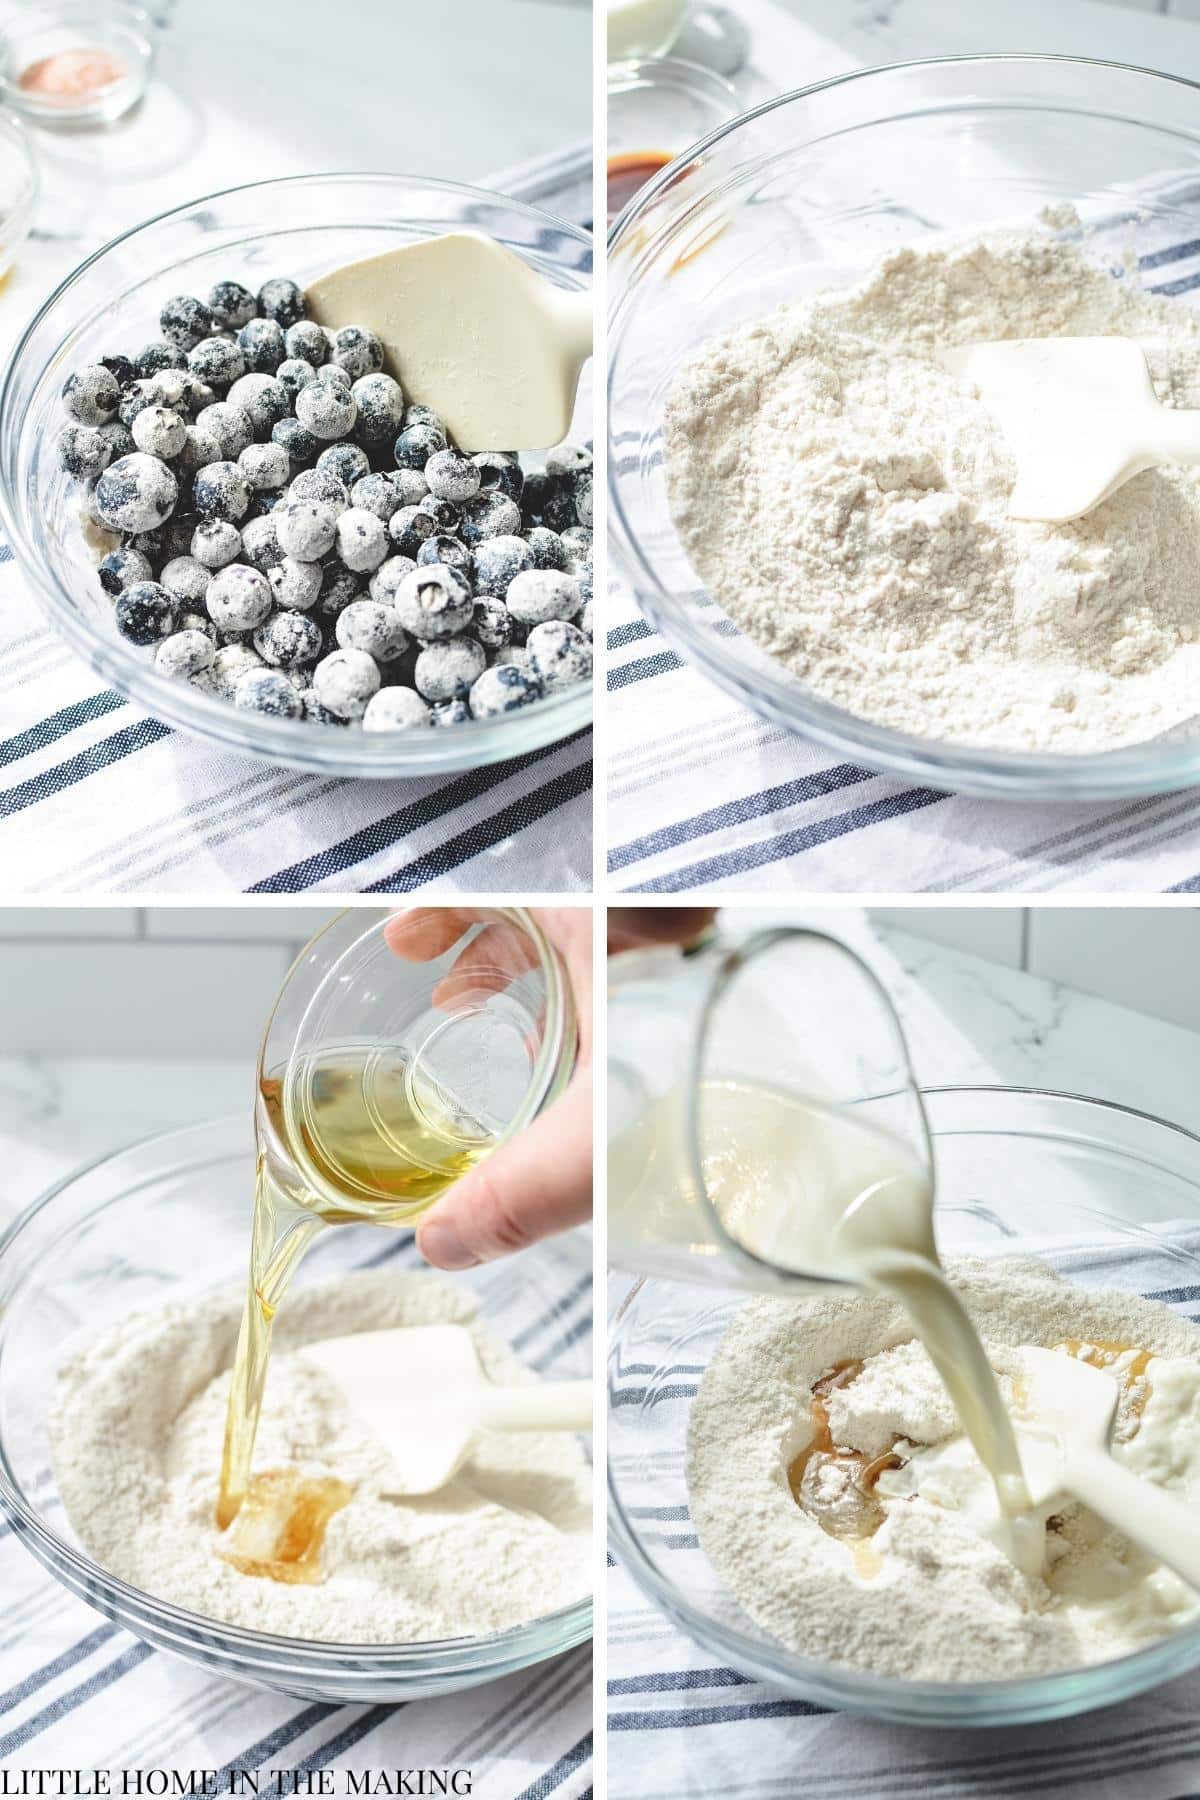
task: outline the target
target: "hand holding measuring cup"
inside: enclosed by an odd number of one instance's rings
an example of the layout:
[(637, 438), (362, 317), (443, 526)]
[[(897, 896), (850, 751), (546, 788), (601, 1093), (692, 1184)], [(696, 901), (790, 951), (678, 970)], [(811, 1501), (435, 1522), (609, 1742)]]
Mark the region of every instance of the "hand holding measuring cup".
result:
[[(418, 1248), (429, 1263), (446, 1270), (463, 1270), (525, 1247), (541, 1238), (586, 1222), (592, 1213), (592, 931), (590, 910), (565, 908), (533, 909), (532, 916), (561, 957), (572, 986), (578, 1019), (579, 1042), (575, 1070), (565, 1092), (530, 1124), (490, 1154), (442, 1196), (417, 1227)], [(516, 980), (531, 967), (528, 938), (486, 909), (427, 908), (400, 914), (385, 927), (384, 938), (394, 953), (408, 961), (425, 961), (443, 955), (483, 920), (485, 929), (475, 934), (433, 991), (434, 1005), (452, 1014), (468, 995)]]

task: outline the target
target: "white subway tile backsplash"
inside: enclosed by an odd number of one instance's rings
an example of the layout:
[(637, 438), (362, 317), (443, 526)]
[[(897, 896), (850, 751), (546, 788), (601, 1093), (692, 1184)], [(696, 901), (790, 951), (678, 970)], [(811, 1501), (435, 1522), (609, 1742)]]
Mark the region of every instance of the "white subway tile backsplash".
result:
[(869, 908), (868, 916), (876, 924), (893, 927), (953, 949), (978, 955), (1016, 969), (1022, 966), (1022, 909), (1018, 907), (929, 907)]
[(1200, 907), (1152, 908), (1122, 906), (1097, 908), (1034, 907), (1029, 910), (1029, 972), (1194, 1030), (1200, 1030)]
[(201, 907), (159, 905), (145, 909), (146, 933), (150, 939), (173, 940), (252, 942), (263, 941), (289, 944), (306, 941), (332, 917), (334, 912), (327, 904), (308, 906), (299, 904), (291, 906)]
[(254, 1059), (268, 1013), (291, 959), (285, 946), (224, 944), (218, 947), (159, 942), (86, 944), (66, 940), (56, 943), (0, 943), (0, 1054)]
[(134, 939), (139, 935), (137, 909), (130, 907), (86, 906), (44, 904), (38, 907), (0, 906), (0, 939)]

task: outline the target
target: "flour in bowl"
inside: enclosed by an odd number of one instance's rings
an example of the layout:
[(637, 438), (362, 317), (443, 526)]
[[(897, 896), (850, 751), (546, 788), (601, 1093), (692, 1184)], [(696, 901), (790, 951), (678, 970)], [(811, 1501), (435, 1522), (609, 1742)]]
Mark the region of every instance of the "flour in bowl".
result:
[(329, 1522), (323, 1550), (325, 1578), (316, 1585), (287, 1585), (241, 1573), (222, 1559), (214, 1515), (230, 1373), (243, 1299), (240, 1289), (130, 1317), (98, 1333), (60, 1369), (49, 1426), (55, 1473), (67, 1514), (83, 1546), (104, 1568), (139, 1589), (206, 1617), (272, 1633), (339, 1643), (393, 1644), (480, 1635), (524, 1623), (582, 1599), (590, 1590), (590, 1468), (576, 1441), (565, 1434), (483, 1434), (459, 1477), (422, 1500), (384, 1498), (389, 1459), (355, 1421), (335, 1384), (291, 1352), (319, 1339), (400, 1326), (459, 1323), (471, 1330), (485, 1375), (506, 1385), (534, 1379), (505, 1346), (475, 1320), (470, 1294), (431, 1275), (376, 1272), (350, 1274), (325, 1285), (297, 1289), (278, 1319), (256, 1454), (257, 1469), (287, 1468), (348, 1483), (353, 1495)]
[(1140, 474), (1083, 519), (1057, 526), (1014, 520), (1005, 511), (1015, 472), (999, 429), (969, 383), (946, 372), (935, 357), (944, 347), (1011, 337), (1124, 335), (1143, 345), (1160, 398), (1172, 406), (1200, 408), (1200, 319), (1181, 302), (1153, 295), (1095, 265), (1070, 241), (1033, 232), (892, 252), (858, 287), (804, 298), (709, 340), (679, 373), (668, 396), (664, 425), (669, 500), (679, 535), (698, 574), (735, 623), (822, 697), (869, 721), (932, 739), (1019, 750), (1095, 751), (1146, 739), (1197, 718), (1200, 687), (1200, 472), (1169, 466)]
[[(1062, 1501), (1047, 1521), (1043, 1574), (1028, 1576), (967, 1522), (957, 1503), (965, 1479), (982, 1476), (933, 1369), (898, 1307), (881, 1296), (845, 1292), (798, 1303), (759, 1299), (746, 1305), (727, 1330), (702, 1380), (689, 1422), (687, 1469), (690, 1509), (704, 1552), (743, 1608), (763, 1629), (806, 1659), (915, 1680), (970, 1681), (1013, 1678), (1078, 1667), (1130, 1653), (1200, 1619), (1200, 1595), (1076, 1502)], [(1117, 1291), (1077, 1289), (1031, 1260), (949, 1267), (1008, 1398), (1018, 1377), (1017, 1346), (1071, 1343), (1122, 1380), (1112, 1453), (1140, 1474), (1200, 1504), (1200, 1328), (1157, 1303)], [(824, 1386), (822, 1406), (837, 1455), (805, 1457), (813, 1441), (812, 1389)]]

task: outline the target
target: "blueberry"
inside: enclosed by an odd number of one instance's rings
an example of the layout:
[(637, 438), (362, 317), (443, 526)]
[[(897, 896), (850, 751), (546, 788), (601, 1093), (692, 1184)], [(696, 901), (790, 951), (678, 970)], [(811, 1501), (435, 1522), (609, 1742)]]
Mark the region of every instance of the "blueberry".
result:
[(346, 443), (333, 443), (322, 450), (317, 458), (317, 469), (323, 471), (328, 470), (337, 476), (347, 490), (370, 473), (370, 464), (366, 453), (358, 446)]
[(96, 491), (96, 504), (99, 517), (108, 528), (130, 534), (153, 531), (169, 517), (179, 497), (179, 485), (171, 470), (157, 458), (138, 451), (110, 464), (100, 476)]
[(390, 519), (388, 529), (392, 542), (398, 552), (416, 559), (422, 543), (429, 537), (436, 535), (439, 529), (437, 522), (433, 516), (418, 505), (401, 507)]
[(131, 585), (150, 581), (152, 577), (152, 565), (146, 556), (126, 545), (108, 553), (99, 565), (98, 574), (101, 588), (114, 598)]
[(213, 336), (202, 340), (187, 352), (188, 371), (197, 379), (215, 390), (226, 389), (243, 376), (246, 370), (246, 361), (239, 345), (226, 338)]
[(329, 506), (319, 501), (303, 499), (290, 499), (276, 520), (276, 531), (279, 544), (285, 554), (304, 562), (316, 562), (333, 548), (337, 533), (337, 515)]
[(290, 459), (286, 450), (274, 442), (249, 444), (239, 455), (238, 464), (249, 487), (255, 492), (280, 489), (288, 482), (291, 471)]
[(187, 680), (212, 667), (216, 649), (210, 637), (200, 630), (182, 629), (174, 632), (159, 642), (154, 659), (156, 668), (162, 673)]
[(336, 716), (349, 719), (362, 717), (369, 702), (381, 686), (380, 672), (373, 658), (366, 652), (354, 649), (340, 649), (323, 658), (314, 669), (313, 688), (317, 700)]
[(455, 699), (434, 705), (430, 709), (430, 724), (435, 727), (446, 728), (469, 723), (472, 717), (469, 705), (464, 699)]
[(215, 518), (236, 524), (245, 514), (249, 503), (249, 489), (237, 462), (227, 460), (207, 465), (199, 470), (195, 476), (194, 497), (195, 509), (202, 518)]
[(316, 457), (320, 448), (320, 441), (294, 418), (286, 418), (279, 421), (272, 429), (272, 441), (284, 447), (294, 465), (309, 463)]
[(321, 628), (303, 612), (280, 611), (276, 613), (255, 631), (253, 641), (255, 648), (267, 663), (277, 667), (292, 669), (316, 660), (324, 646)]
[(254, 440), (253, 427), (244, 409), (228, 401), (221, 401), (204, 408), (197, 416), (195, 423), (197, 428), (214, 437), (221, 447), (221, 460), (233, 460)]
[(535, 566), (534, 553), (524, 539), (515, 535), (503, 535), (482, 540), (474, 549), (475, 590), (477, 594), (503, 598), (516, 575)]
[(472, 458), (453, 448), (446, 448), (431, 456), (424, 468), (425, 478), (432, 494), (439, 499), (460, 505), (471, 500), (481, 491), (481, 472)]
[(139, 378), (127, 386), (122, 392), (119, 404), (118, 414), (119, 422), (129, 428), (140, 411), (156, 402), (150, 390), (148, 381)]
[(593, 457), (591, 451), (586, 448), (563, 442), (547, 451), (545, 459), (545, 473), (549, 476), (572, 476), (585, 472), (590, 473), (593, 467)]
[(407, 649), (409, 641), (395, 608), (368, 599), (355, 601), (343, 609), (337, 617), (335, 629), (336, 641), (341, 648), (367, 652), (377, 663), (391, 663)]
[(136, 449), (131, 430), (117, 419), (97, 428), (109, 448), (111, 460), (130, 454)]
[(515, 502), (498, 491), (480, 494), (464, 504), (461, 510), (460, 532), (466, 542), (473, 546), (486, 539), (498, 536), (510, 536), (518, 533), (521, 525), (521, 511)]
[(589, 474), (577, 478), (574, 483), (573, 496), (576, 517), (580, 525), (590, 529), (593, 523), (593, 477)]
[(211, 573), (203, 564), (190, 555), (176, 555), (163, 565), (159, 578), (162, 585), (173, 595), (180, 605), (195, 608), (204, 604)]
[(299, 690), (280, 670), (265, 668), (250, 668), (238, 678), (233, 688), (232, 698), (235, 705), (244, 710), (252, 710), (268, 716), (286, 718), (299, 718), (303, 714)]
[(265, 320), (276, 323), (283, 331), (295, 325), (305, 317), (306, 308), (303, 291), (294, 281), (286, 278), (272, 278), (261, 287), (257, 296), (259, 312)]
[(471, 552), (458, 538), (448, 535), (436, 535), (423, 541), (417, 556), (418, 565), (440, 563), (456, 569), (470, 581), (473, 573), (474, 559)]
[(380, 447), (393, 442), (400, 428), (403, 416), (403, 395), (399, 384), (385, 373), (371, 373), (355, 381), (351, 391), (358, 409), (356, 435), (365, 446)]
[(319, 614), (328, 621), (335, 621), (341, 612), (363, 596), (364, 588), (362, 578), (334, 562), (324, 571), (318, 607)]
[(402, 555), (396, 555), (391, 557), (376, 570), (369, 583), (370, 599), (389, 605), (394, 604), (396, 592), (404, 578), (418, 566), (413, 559)]
[(242, 547), (240, 559), (264, 574), (284, 559), (285, 553), (279, 545), (275, 519), (268, 517), (259, 517), (242, 524)]
[(458, 572), (443, 565), (433, 565), (428, 567), (419, 567), (403, 579), (396, 591), (395, 606), (401, 625), (424, 643), (461, 634), (472, 622), (473, 608), (470, 586)]
[(350, 505), (349, 494), (345, 485), (332, 469), (319, 467), (312, 470), (303, 471), (295, 477), (289, 490), (289, 499), (315, 501), (330, 508), (336, 517)]
[(207, 303), (215, 324), (220, 330), (236, 330), (256, 316), (257, 305), (254, 295), (240, 283), (232, 280), (224, 280), (215, 284), (208, 294)]
[(288, 358), (279, 364), (275, 377), (282, 387), (288, 398), (290, 410), (300, 389), (316, 379), (316, 371), (312, 364), (302, 359)]
[(324, 329), (314, 321), (302, 319), (288, 328), (285, 335), (285, 350), (288, 358), (303, 360), (316, 369), (325, 364), (329, 358), (331, 345)]
[(175, 630), (179, 611), (178, 603), (166, 588), (152, 580), (132, 583), (118, 595), (115, 610), (116, 626), (123, 637), (139, 646), (147, 646), (167, 637)]
[(185, 352), (166, 341), (153, 341), (137, 352), (133, 360), (136, 376), (145, 379), (164, 369), (171, 368), (181, 368), (185, 366)]
[(487, 667), (487, 656), (483, 646), (474, 638), (464, 635), (426, 645), (418, 655), (414, 670), (414, 683), (419, 693), (428, 701), (435, 702), (467, 698), (475, 682)]
[(392, 474), (387, 472), (367, 474), (354, 482), (350, 496), (352, 505), (373, 512), (385, 525), (404, 502)]
[(515, 623), (512, 616), (501, 602), (494, 599), (475, 599), (472, 618), (469, 629), (472, 635), (489, 651), (499, 650), (511, 643), (514, 635)]
[(365, 710), (362, 720), (363, 730), (371, 732), (426, 727), (432, 723), (429, 706), (411, 688), (400, 686), (384, 688), (372, 697)]
[(242, 376), (233, 383), (228, 394), (228, 403), (239, 406), (247, 415), (256, 439), (268, 438), (275, 423), (288, 416), (291, 410), (291, 401), (285, 387), (275, 376), (259, 372), (251, 372)]
[(373, 513), (361, 508), (350, 507), (338, 517), (336, 529), (337, 553), (344, 566), (357, 573), (371, 572), (387, 558), (389, 546), (387, 531), (382, 521)]
[(218, 649), (213, 661), (212, 670), (220, 691), (228, 698), (232, 698), (237, 681), (250, 670), (263, 668), (262, 660), (249, 644), (234, 641)]
[(420, 403), (412, 402), (407, 405), (404, 422), (406, 428), (419, 424), (432, 426), (443, 439), (442, 448), (448, 440), (448, 434), (443, 419), (433, 408)]
[(475, 719), (497, 716), (522, 708), (540, 698), (540, 687), (522, 667), (509, 663), (498, 663), (481, 673), (470, 690), (469, 703), (472, 715)]
[(280, 607), (290, 612), (307, 611), (315, 605), (321, 593), (323, 573), (319, 564), (302, 562), (288, 556), (282, 557), (265, 569), (275, 600)]
[(558, 533), (544, 527), (532, 527), (525, 532), (524, 539), (532, 555), (534, 568), (566, 571), (569, 558)]
[(243, 563), (232, 563), (213, 575), (209, 583), (206, 596), (207, 611), (218, 629), (226, 633), (252, 631), (265, 622), (273, 609), (271, 590), (265, 576), (259, 571)]
[(480, 491), (485, 493), (496, 491), (519, 503), (521, 499), (525, 478), (519, 464), (505, 453), (483, 452), (475, 454), (472, 459), (480, 473)]
[(197, 527), (193, 535), (190, 548), (191, 555), (209, 570), (218, 570), (235, 561), (240, 556), (242, 541), (240, 531), (230, 522), (214, 518), (202, 521)]
[(412, 425), (407, 425), (395, 440), (393, 452), (397, 467), (423, 471), (429, 459), (447, 448), (445, 434), (437, 427), (422, 422)]
[(121, 387), (113, 373), (100, 363), (80, 370), (68, 377), (62, 389), (62, 398), (69, 416), (80, 425), (98, 428), (116, 416), (121, 400)]
[(453, 533), (458, 527), (460, 515), (459, 510), (450, 500), (429, 492), (418, 503), (418, 510), (433, 521), (436, 530), (445, 533)]
[(572, 576), (556, 570), (531, 569), (518, 574), (510, 585), (506, 595), (506, 606), (518, 624), (537, 625), (549, 620), (569, 620), (577, 614), (582, 604), (582, 599), (577, 581)]
[(574, 495), (569, 486), (565, 484), (557, 492), (548, 496), (542, 505), (541, 518), (543, 526), (555, 531), (560, 532), (578, 521)]
[(131, 434), (138, 449), (163, 460), (169, 460), (181, 454), (187, 442), (187, 427), (184, 416), (168, 407), (152, 406), (141, 410), (134, 419)]
[(109, 371), (122, 389), (135, 378), (137, 372), (131, 359), (122, 355), (108, 355), (98, 359), (99, 365)]
[(330, 361), (346, 370), (355, 381), (382, 369), (384, 357), (381, 340), (373, 331), (352, 324), (334, 332)]
[(159, 321), (164, 338), (178, 349), (188, 352), (202, 340), (211, 336), (216, 325), (212, 312), (204, 302), (192, 295), (177, 295), (167, 300), (161, 309)]
[(68, 425), (60, 432), (57, 442), (59, 464), (65, 472), (77, 479), (90, 480), (97, 478), (109, 464), (113, 453), (100, 428), (83, 425)]
[(318, 380), (300, 390), (295, 403), (295, 413), (300, 422), (317, 437), (325, 441), (343, 438), (353, 429), (357, 418), (357, 405), (350, 390), (335, 382)]
[(285, 359), (285, 342), (282, 328), (273, 318), (253, 318), (238, 330), (237, 344), (243, 358), (246, 371), (273, 374)]
[(562, 619), (554, 619), (537, 625), (530, 631), (526, 644), (529, 671), (545, 691), (583, 683), (591, 677), (593, 662), (592, 648), (583, 631)]

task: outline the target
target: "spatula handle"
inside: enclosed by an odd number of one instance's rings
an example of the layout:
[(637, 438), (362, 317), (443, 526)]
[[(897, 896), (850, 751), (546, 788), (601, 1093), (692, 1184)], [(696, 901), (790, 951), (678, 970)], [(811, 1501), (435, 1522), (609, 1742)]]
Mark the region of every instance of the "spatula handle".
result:
[(593, 1388), (590, 1379), (572, 1382), (540, 1383), (508, 1388), (487, 1388), (480, 1394), (477, 1421), (479, 1428), (515, 1431), (567, 1430), (587, 1432), (592, 1430), (593, 1412)]
[(1110, 1456), (1098, 1452), (1073, 1450), (1063, 1477), (1069, 1492), (1200, 1591), (1200, 1513), (1180, 1498), (1143, 1479)]
[(573, 367), (575, 380), (593, 351), (593, 296), (590, 288), (581, 292), (553, 289), (548, 300), (548, 308), (552, 313), (562, 353)]

